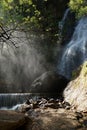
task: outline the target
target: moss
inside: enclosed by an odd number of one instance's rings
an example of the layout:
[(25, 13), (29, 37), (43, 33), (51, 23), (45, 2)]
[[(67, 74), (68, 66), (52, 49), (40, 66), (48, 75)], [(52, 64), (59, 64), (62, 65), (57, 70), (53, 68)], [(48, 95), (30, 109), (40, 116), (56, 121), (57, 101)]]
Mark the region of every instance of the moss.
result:
[(81, 75), (85, 77), (87, 76), (87, 62), (86, 60), (83, 64), (81, 72)]
[(72, 72), (72, 80), (76, 79), (77, 77), (81, 75), (82, 76), (86, 77), (87, 75), (87, 61), (86, 61), (81, 65), (77, 68), (77, 69)]
[[(81, 86), (85, 88), (87, 86), (87, 80), (86, 80), (86, 77), (87, 77), (87, 61), (85, 61), (80, 67), (79, 66), (77, 70), (73, 71), (73, 73), (72, 73), (72, 80), (74, 80), (73, 84), (74, 88), (76, 88), (78, 87)], [(74, 80), (75, 79), (75, 80)]]
[(72, 80), (76, 79), (80, 74), (82, 67), (82, 65), (80, 65), (77, 69), (72, 72)]

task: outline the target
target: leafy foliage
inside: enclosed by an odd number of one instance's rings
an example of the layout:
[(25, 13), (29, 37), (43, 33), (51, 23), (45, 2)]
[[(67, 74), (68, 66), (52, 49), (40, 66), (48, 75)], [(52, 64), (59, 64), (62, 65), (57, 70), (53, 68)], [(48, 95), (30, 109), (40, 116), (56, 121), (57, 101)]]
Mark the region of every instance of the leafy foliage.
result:
[[(61, 19), (64, 13), (64, 11), (67, 7), (67, 3), (69, 0), (64, 1), (52, 0), (0, 0), (0, 24), (7, 25), (17, 26), (21, 28), (23, 28), (29, 30), (33, 30), (39, 32), (39, 31), (48, 34), (46, 35), (52, 39), (50, 40), (54, 39), (54, 40), (58, 39), (58, 23)], [(62, 6), (59, 5), (63, 4), (62, 5)]]
[(76, 17), (79, 18), (83, 16), (87, 15), (87, 0), (70, 0), (69, 5), (69, 6), (71, 9), (71, 10), (76, 12)]
[[(23, 26), (22, 25), (26, 26), (25, 25), (30, 29), (42, 29), (44, 31), (48, 32), (52, 32), (57, 29), (56, 28), (58, 24), (56, 21), (57, 21), (57, 19), (55, 15), (55, 10), (53, 6), (52, 8), (52, 4), (54, 3), (48, 4), (51, 3), (47, 1), (49, 0), (1, 0), (0, 3), (0, 7), (1, 11), (0, 16), (0, 21), (1, 21), (5, 24), (12, 24), (16, 25), (15, 24)], [(49, 4), (49, 6), (47, 5)]]
[(40, 14), (40, 13), (36, 8), (36, 7), (32, 1), (33, 0), (24, 0), (26, 1), (20, 0), (1, 0), (0, 4), (2, 13), (3, 15), (2, 14), (2, 19), (4, 23), (16, 23), (14, 24), (23, 23), (21, 24), (29, 23), (34, 25), (35, 24), (36, 26), (36, 21), (38, 24), (38, 21), (37, 20)]

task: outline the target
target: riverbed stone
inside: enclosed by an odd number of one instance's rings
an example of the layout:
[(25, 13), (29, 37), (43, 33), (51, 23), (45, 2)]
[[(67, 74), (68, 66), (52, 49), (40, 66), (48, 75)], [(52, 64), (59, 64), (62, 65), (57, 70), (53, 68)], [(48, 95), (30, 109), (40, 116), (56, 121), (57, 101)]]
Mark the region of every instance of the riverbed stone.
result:
[(0, 110), (0, 130), (17, 130), (15, 129), (20, 128), (20, 126), (24, 125), (26, 121), (26, 118), (24, 114), (9, 110)]

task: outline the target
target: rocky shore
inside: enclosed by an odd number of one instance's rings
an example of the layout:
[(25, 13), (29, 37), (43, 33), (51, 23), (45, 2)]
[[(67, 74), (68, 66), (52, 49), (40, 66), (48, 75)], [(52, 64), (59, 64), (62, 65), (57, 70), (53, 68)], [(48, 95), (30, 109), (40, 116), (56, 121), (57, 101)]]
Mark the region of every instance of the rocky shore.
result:
[(73, 109), (67, 101), (66, 103), (63, 99), (59, 99), (47, 98), (49, 99), (44, 98), (40, 98), (36, 100), (29, 99), (16, 110), (15, 111), (5, 110), (0, 110), (0, 130), (86, 130), (87, 128), (87, 113), (81, 112), (77, 112), (74, 108)]

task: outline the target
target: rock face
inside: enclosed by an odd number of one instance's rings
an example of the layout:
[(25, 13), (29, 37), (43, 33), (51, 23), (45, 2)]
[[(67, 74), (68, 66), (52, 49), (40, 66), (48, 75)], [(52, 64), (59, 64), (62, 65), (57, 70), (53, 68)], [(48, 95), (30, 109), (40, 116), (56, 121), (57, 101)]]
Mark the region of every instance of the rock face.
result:
[(23, 125), (24, 125), (25, 121), (26, 123), (25, 116), (26, 115), (19, 113), (18, 113), (14, 111), (10, 111), (0, 110), (0, 130), (14, 130), (18, 128)]
[(59, 75), (55, 72), (50, 71), (46, 72), (39, 77), (32, 83), (31, 87), (30, 92), (35, 93), (61, 93), (64, 89), (69, 81), (64, 77), (60, 75)]
[(64, 91), (64, 95), (65, 101), (69, 102), (71, 105), (72, 106), (75, 108), (76, 108), (77, 111), (87, 111), (87, 62), (86, 60), (82, 66), (81, 72), (80, 73), (78, 77), (69, 83), (65, 90)]

